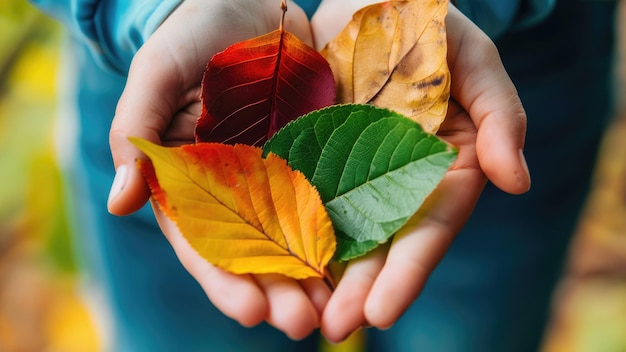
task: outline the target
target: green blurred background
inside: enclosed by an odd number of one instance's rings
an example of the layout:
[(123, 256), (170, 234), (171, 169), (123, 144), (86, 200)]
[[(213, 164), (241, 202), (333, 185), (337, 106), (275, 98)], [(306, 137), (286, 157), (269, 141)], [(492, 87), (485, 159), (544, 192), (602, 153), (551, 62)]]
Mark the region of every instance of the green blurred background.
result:
[[(55, 140), (61, 131), (57, 101), (60, 87), (58, 74), (64, 34), (60, 26), (37, 11), (24, 0), (0, 0), (0, 351), (98, 351), (102, 337), (95, 327), (79, 277), (79, 270), (71, 256), (71, 238), (63, 202), (63, 189)], [(624, 64), (616, 66), (620, 97), (614, 125), (606, 136), (592, 194), (572, 247), (569, 265), (554, 299), (554, 312), (544, 346), (544, 351), (626, 352), (626, 111), (624, 102), (626, 82), (626, 25), (619, 43), (624, 43), (617, 62)], [(355, 350), (359, 339), (354, 343), (326, 349)], [(626, 6), (622, 6), (618, 23), (626, 23)]]

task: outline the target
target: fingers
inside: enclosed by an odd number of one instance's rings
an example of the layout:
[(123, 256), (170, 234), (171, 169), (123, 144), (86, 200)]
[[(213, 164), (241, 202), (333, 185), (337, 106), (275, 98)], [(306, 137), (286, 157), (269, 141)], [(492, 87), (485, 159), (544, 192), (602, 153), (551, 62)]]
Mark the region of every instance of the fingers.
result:
[[(526, 192), (530, 186), (530, 178), (523, 154), (526, 126), (526, 116), (515, 88), (503, 66), (496, 48), (492, 41), (457, 10), (452, 5), (447, 19), (448, 37), (448, 59), (452, 75), (451, 95), (453, 99), (446, 127), (447, 139), (461, 147), (459, 157), (440, 185), (413, 219), (395, 237), (386, 259), (381, 254), (356, 260), (350, 264), (322, 316), (322, 332), (330, 341), (339, 342), (363, 324), (368, 323), (379, 328), (388, 328), (398, 319), (416, 298), (430, 275), (472, 212), (486, 181), (485, 176), (504, 191), (516, 194)], [(314, 27), (317, 44), (325, 40)], [(321, 12), (326, 4), (330, 9), (332, 0), (326, 0), (320, 7)]]
[(388, 246), (382, 245), (375, 250), (364, 257), (353, 260), (348, 264), (342, 277), (327, 305), (322, 317), (321, 327), (322, 333), (326, 339), (332, 342), (337, 343), (345, 339), (353, 332), (367, 323), (363, 308), (369, 292), (375, 281), (384, 263), (386, 253)]
[(327, 302), (331, 292), (321, 279), (310, 279), (298, 281), (277, 274), (255, 275), (235, 275), (213, 266), (203, 258), (192, 248), (173, 222), (168, 219), (153, 202), (155, 216), (166, 237), (171, 244), (184, 267), (198, 282), (210, 300), (222, 313), (246, 327), (254, 326), (265, 321), (295, 340), (303, 339), (319, 326), (319, 317)]
[(481, 171), (475, 168), (460, 168), (449, 172), (440, 185), (412, 219), (396, 234), (390, 247), (383, 245), (367, 256), (350, 262), (322, 317), (322, 333), (330, 342), (340, 342), (363, 325), (371, 325), (380, 329), (388, 329), (401, 316), (417, 297), (423, 288), (427, 279), (441, 259), (471, 213), (485, 183), (485, 179)]
[(448, 172), (443, 181), (418, 212), (395, 236), (386, 261), (369, 294), (364, 308), (366, 320), (372, 325), (382, 329), (390, 328), (418, 296), (432, 272), (450, 246), (454, 238), (469, 217), (477, 201), (485, 183), (485, 179), (480, 170), (471, 168), (467, 169), (458, 169)]
[[(158, 43), (152, 45), (153, 41), (145, 45), (133, 59), (125, 88), (117, 106), (116, 113), (112, 123), (109, 138), (111, 151), (116, 171), (116, 176), (108, 199), (108, 208), (111, 213), (118, 215), (125, 215), (135, 211), (145, 204), (149, 195), (149, 191), (141, 175), (135, 166), (135, 160), (144, 155), (128, 141), (128, 137), (139, 137), (161, 145), (161, 135), (167, 128), (172, 118), (177, 111), (178, 101), (184, 99), (179, 92), (185, 93), (180, 86), (176, 74), (171, 74), (172, 66), (176, 67), (167, 53)], [(158, 61), (161, 65), (152, 65)]]
[(312, 305), (315, 309), (318, 317), (321, 317), (324, 310), (332, 294), (331, 290), (323, 280), (315, 278), (300, 280), (300, 285), (308, 297)]
[[(145, 182), (135, 166), (135, 160), (144, 156), (141, 152), (128, 141), (128, 137), (139, 137), (157, 144), (161, 144), (176, 114), (183, 115), (185, 108), (199, 100), (199, 85), (206, 61), (190, 48), (196, 48), (196, 39), (190, 29), (196, 21), (191, 21), (196, 4), (192, 2), (186, 2), (180, 5), (145, 43), (133, 58), (129, 70), (125, 87), (116, 107), (116, 111), (109, 134), (109, 141), (116, 172), (116, 176), (109, 195), (108, 210), (114, 215), (125, 215), (135, 211), (144, 205), (148, 198), (149, 191)], [(188, 121), (189, 117), (175, 120), (175, 129), (182, 130), (181, 121)], [(193, 124), (184, 129), (193, 134)], [(174, 132), (174, 137), (179, 138), (181, 133)], [(180, 23), (186, 23), (189, 27), (182, 27)]]
[(311, 20), (311, 27), (314, 33), (315, 47), (321, 49), (338, 34), (349, 22), (355, 12), (364, 7), (380, 1), (374, 0), (323, 0)]
[(175, 251), (177, 256), (185, 268), (198, 282), (214, 305), (227, 316), (237, 321), (244, 326), (254, 326), (263, 321), (268, 316), (268, 305), (263, 292), (250, 275), (235, 275), (215, 267), (199, 256), (182, 235), (174, 223), (167, 218), (164, 213), (159, 210), (156, 204), (152, 202), (153, 209), (158, 223), (163, 232)]
[[(127, 140), (129, 136), (144, 138), (155, 143), (168, 145), (192, 142), (193, 129), (200, 110), (199, 106), (200, 84), (206, 64), (213, 54), (238, 41), (245, 40), (278, 28), (281, 11), (275, 4), (248, 1), (226, 2), (186, 1), (179, 6), (138, 51), (131, 64), (126, 85), (117, 107), (110, 131), (110, 146), (117, 174), (109, 195), (108, 208), (111, 213), (118, 215), (128, 214), (140, 208), (148, 200), (149, 190), (135, 166), (135, 160), (144, 155)], [(300, 7), (292, 5), (284, 26), (309, 44), (312, 39), (306, 16)], [(207, 14), (202, 16), (197, 13)]]
[(255, 279), (263, 291), (269, 304), (269, 311), (266, 319), (269, 324), (282, 331), (290, 338), (296, 340), (303, 339), (319, 326), (319, 320), (318, 309), (311, 301), (309, 297), (296, 280), (289, 279), (281, 275), (275, 274), (267, 274), (265, 275), (255, 275)]
[(509, 193), (518, 194), (526, 192), (530, 186), (530, 177), (522, 151), (523, 150), (526, 131), (526, 115), (516, 90), (504, 68), (495, 45), (484, 33), (454, 7), (450, 6), (446, 23), (448, 34), (448, 60), (452, 76), (451, 96), (468, 112), (478, 129), (476, 150), (481, 167), (487, 176), (496, 186)]

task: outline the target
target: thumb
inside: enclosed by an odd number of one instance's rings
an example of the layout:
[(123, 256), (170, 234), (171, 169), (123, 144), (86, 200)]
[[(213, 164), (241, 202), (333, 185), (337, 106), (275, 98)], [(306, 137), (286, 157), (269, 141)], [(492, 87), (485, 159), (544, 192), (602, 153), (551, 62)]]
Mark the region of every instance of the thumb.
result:
[(452, 75), (451, 95), (469, 114), (478, 130), (476, 145), (476, 151), (481, 168), (492, 183), (504, 191), (514, 194), (525, 193), (530, 187), (530, 176), (523, 153), (526, 131), (527, 117), (517, 92), (502, 63), (496, 46), (484, 33), (454, 7), (450, 6), (446, 24), (448, 28), (448, 59)]
[[(148, 187), (139, 171), (135, 165), (136, 159), (145, 157), (128, 139), (128, 137), (139, 137), (160, 145), (161, 137), (167, 128), (173, 115), (176, 104), (172, 100), (171, 91), (177, 88), (176, 75), (167, 74), (166, 67), (171, 67), (167, 64), (168, 56), (163, 54), (168, 52), (146, 44), (135, 56), (130, 67), (127, 83), (118, 103), (109, 134), (109, 141), (116, 172), (115, 178), (110, 191), (107, 205), (109, 212), (115, 215), (127, 215), (141, 208), (149, 198), (150, 192)], [(157, 61), (160, 65), (152, 65)]]

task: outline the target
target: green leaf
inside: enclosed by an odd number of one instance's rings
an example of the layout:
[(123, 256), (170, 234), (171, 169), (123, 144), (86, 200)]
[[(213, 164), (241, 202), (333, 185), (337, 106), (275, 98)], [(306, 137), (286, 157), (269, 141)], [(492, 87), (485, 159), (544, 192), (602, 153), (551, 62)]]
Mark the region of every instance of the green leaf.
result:
[(372, 240), (360, 242), (353, 239), (340, 231), (335, 231), (336, 239), (336, 250), (335, 259), (339, 261), (346, 261), (351, 259), (356, 258), (374, 249), (381, 244), (377, 241)]
[(406, 223), (441, 180), (457, 155), (457, 150), (438, 138), (423, 131), (420, 125), (397, 113), (368, 105), (338, 105), (310, 113), (290, 123), (275, 135), (264, 147), (265, 153), (272, 152), (286, 159), (291, 167), (301, 171), (318, 190), (338, 234), (338, 247), (336, 259), (345, 260), (360, 256), (384, 242)]

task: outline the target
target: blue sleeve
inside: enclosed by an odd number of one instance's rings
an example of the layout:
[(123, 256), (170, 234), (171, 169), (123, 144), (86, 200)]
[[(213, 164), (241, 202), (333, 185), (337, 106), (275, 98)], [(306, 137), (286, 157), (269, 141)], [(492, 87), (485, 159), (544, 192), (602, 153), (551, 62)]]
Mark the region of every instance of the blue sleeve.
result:
[(320, 0), (295, 0), (296, 3), (305, 11), (309, 18), (311, 18), (316, 10), (320, 2)]
[[(458, 8), (492, 38), (498, 37), (505, 32), (509, 30), (522, 29), (533, 25), (540, 22), (550, 14), (554, 7), (556, 0), (458, 0), (454, 2)], [(307, 13), (310, 18), (319, 4), (320, 0), (295, 0)]]
[[(119, 73), (125, 74), (135, 53), (160, 24), (179, 4), (183, 0), (68, 0), (64, 1), (52, 0), (30, 0), (37, 6), (63, 22), (80, 39), (86, 43), (101, 64)], [(554, 6), (555, 0), (458, 0), (455, 5), (484, 31), (494, 39), (509, 29), (522, 28), (540, 21), (548, 15)], [(315, 0), (298, 0), (300, 4), (310, 16), (319, 2)]]
[[(506, 31), (526, 28), (540, 22), (550, 14), (554, 7), (556, 0), (456, 0), (455, 3), (458, 9), (467, 16), (492, 38), (497, 38)], [(319, 4), (320, 0), (295, 0), (311, 17)]]
[(467, 16), (485, 32), (492, 38), (497, 38), (506, 31), (525, 28), (533, 25), (543, 20), (550, 14), (554, 7), (556, 0), (456, 0), (456, 7)]
[(123, 74), (127, 73), (132, 58), (137, 51), (160, 24), (179, 4), (182, 0), (68, 0), (64, 1), (54, 0), (31, 0), (36, 6), (62, 22), (69, 28), (72, 33), (87, 44), (99, 63), (110, 69)]

